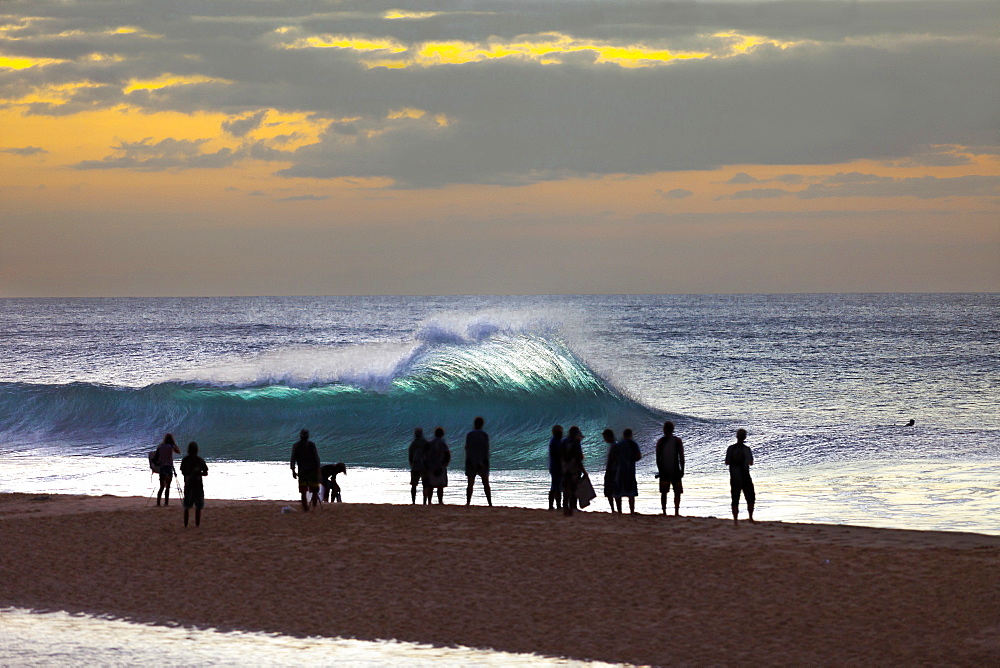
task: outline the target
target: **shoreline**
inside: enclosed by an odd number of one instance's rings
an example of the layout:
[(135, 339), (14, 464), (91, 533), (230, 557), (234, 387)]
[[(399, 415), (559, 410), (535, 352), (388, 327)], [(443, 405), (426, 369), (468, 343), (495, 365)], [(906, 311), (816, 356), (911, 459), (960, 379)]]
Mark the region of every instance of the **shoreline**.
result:
[[(731, 519), (582, 513), (570, 518), (545, 510), (508, 507), (333, 504), (307, 515), (292, 501), (208, 500), (201, 528), (182, 526), (180, 505), (146, 506), (144, 497), (35, 495), (0, 493), (0, 606), (104, 614), (141, 622), (310, 636), (397, 640), (639, 664), (906, 663), (982, 664), (1000, 659), (1000, 537), (993, 535), (757, 521), (734, 528)], [(287, 504), (297, 512), (281, 514)]]

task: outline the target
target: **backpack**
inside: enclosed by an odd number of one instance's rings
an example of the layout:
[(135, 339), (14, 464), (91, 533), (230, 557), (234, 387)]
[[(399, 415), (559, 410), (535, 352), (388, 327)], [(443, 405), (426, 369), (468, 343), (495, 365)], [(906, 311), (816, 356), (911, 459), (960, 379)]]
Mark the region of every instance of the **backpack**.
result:
[(148, 453), (149, 466), (153, 473), (159, 473), (160, 469), (158, 449)]

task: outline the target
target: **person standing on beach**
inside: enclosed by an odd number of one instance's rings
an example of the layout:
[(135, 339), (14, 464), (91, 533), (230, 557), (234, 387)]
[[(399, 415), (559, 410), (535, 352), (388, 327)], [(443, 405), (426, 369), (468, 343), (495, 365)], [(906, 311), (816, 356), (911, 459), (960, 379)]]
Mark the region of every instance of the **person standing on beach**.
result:
[(160, 485), (157, 494), (157, 506), (160, 506), (161, 494), (163, 497), (163, 506), (169, 505), (170, 486), (174, 476), (173, 455), (181, 453), (171, 433), (165, 434), (163, 442), (157, 446), (157, 460), (159, 468), (159, 477)]
[(565, 515), (572, 515), (577, 505), (577, 491), (580, 480), (584, 474), (582, 444), (582, 433), (578, 426), (571, 426), (567, 437), (562, 444), (563, 511)]
[[(422, 428), (418, 427), (414, 429), (414, 437), (408, 449), (408, 461), (410, 468), (411, 502), (415, 504), (418, 484), (421, 483), (425, 474), (425, 468), (428, 444), (424, 437)], [(423, 503), (428, 503), (428, 499), (424, 498)]]
[(320, 472), (321, 462), (316, 445), (309, 438), (309, 431), (303, 428), (300, 432), (300, 440), (293, 445), (291, 453), (290, 463), (293, 479), (297, 479), (303, 511), (308, 512), (310, 506), (308, 496), (311, 491), (312, 495), (311, 505), (315, 507), (319, 502)]
[[(608, 448), (606, 459), (606, 469), (604, 477), (604, 495), (608, 500), (610, 507), (612, 513), (621, 512), (621, 500), (617, 485), (617, 466), (618, 462), (617, 447), (615, 440), (613, 431), (609, 428), (602, 431), (602, 437)], [(617, 501), (617, 511), (616, 508), (616, 499)]]
[(432, 502), (434, 490), (437, 490), (439, 504), (443, 504), (443, 489), (448, 486), (447, 468), (450, 463), (451, 457), (450, 449), (444, 439), (445, 430), (441, 427), (436, 427), (434, 433), (434, 438), (428, 443), (426, 462), (426, 467), (424, 479), (424, 491), (425, 503), (429, 504)]
[(755, 491), (749, 468), (754, 464), (752, 451), (744, 442), (747, 436), (746, 430), (741, 428), (736, 433), (737, 442), (729, 446), (726, 452), (725, 463), (729, 468), (732, 500), (732, 512), (735, 526), (739, 526), (737, 522), (740, 496), (741, 492), (746, 500), (750, 522), (754, 523), (753, 515), (755, 502)]
[(336, 478), (338, 474), (346, 474), (346, 465), (342, 462), (338, 462), (334, 464), (327, 464), (320, 467), (320, 496), (324, 503), (329, 502), (342, 502), (341, 488), (337, 482)]
[(633, 434), (632, 429), (624, 429), (623, 434), (623, 439), (616, 444), (615, 451), (617, 460), (616, 465), (616, 484), (617, 494), (616, 501), (619, 513), (622, 513), (622, 497), (627, 497), (629, 502), (630, 514), (635, 514), (635, 498), (638, 493), (635, 466), (637, 461), (641, 459), (641, 450), (632, 438)]
[(489, 480), (490, 461), (489, 456), (489, 435), (483, 431), (484, 419), (478, 416), (474, 420), (474, 430), (467, 434), (465, 444), (465, 470), (468, 482), (467, 489), (467, 501), (466, 505), (470, 505), (476, 477), (479, 476), (482, 482), (485, 495), (489, 506), (492, 506), (491, 491)]
[(208, 468), (205, 462), (198, 454), (199, 449), (197, 443), (193, 441), (188, 444), (188, 455), (181, 460), (180, 471), (184, 479), (184, 494), (183, 498), (184, 516), (184, 526), (187, 527), (189, 523), (189, 514), (191, 507), (195, 508), (195, 526), (200, 527), (201, 512), (204, 506), (204, 500), (203, 477), (208, 475)]
[(656, 448), (656, 461), (658, 469), (660, 495), (662, 512), (666, 516), (667, 496), (672, 486), (674, 495), (675, 516), (679, 516), (680, 499), (683, 492), (682, 480), (685, 466), (685, 457), (682, 439), (674, 435), (675, 427), (673, 421), (665, 421), (663, 428), (664, 436), (657, 441)]
[(563, 429), (561, 425), (554, 425), (552, 428), (552, 436), (549, 443), (548, 454), (548, 464), (551, 481), (549, 496), (549, 510), (562, 508), (561, 498), (562, 492), (562, 455)]

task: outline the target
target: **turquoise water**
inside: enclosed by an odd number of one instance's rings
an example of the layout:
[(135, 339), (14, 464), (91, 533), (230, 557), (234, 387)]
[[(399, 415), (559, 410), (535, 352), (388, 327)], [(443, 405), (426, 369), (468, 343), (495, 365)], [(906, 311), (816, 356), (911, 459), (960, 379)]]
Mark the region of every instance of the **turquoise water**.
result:
[(1000, 330), (1000, 294), (891, 295), (798, 295), (274, 298), (0, 300), (0, 491), (148, 495), (151, 486), (144, 456), (169, 430), (182, 444), (195, 439), (216, 475), (207, 480), (209, 497), (286, 499), (292, 497), (283, 463), (300, 428), (309, 428), (324, 461), (348, 464), (345, 490), (351, 500), (396, 503), (409, 497), (398, 481), (413, 427), (444, 426), (460, 472), (462, 440), (475, 415), (485, 416), (501, 503), (531, 507), (545, 505), (546, 445), (551, 424), (580, 425), (590, 469), (599, 479), (604, 453), (600, 430), (633, 428), (645, 456), (638, 464), (641, 509), (657, 510), (652, 451), (663, 420), (675, 420), (687, 451), (686, 507), (693, 514), (727, 516), (729, 496), (721, 456), (739, 426), (747, 429), (754, 453), (761, 519), (840, 522), (908, 528), (996, 531), (997, 504), (995, 470), (1000, 461), (1000, 364), (995, 348)]

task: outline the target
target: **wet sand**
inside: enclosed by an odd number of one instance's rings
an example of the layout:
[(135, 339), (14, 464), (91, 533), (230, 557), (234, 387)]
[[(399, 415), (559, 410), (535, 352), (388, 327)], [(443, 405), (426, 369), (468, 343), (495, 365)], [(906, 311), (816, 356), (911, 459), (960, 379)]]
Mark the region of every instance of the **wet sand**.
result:
[(733, 527), (731, 520), (581, 513), (569, 518), (542, 509), (332, 504), (312, 513), (281, 513), (287, 501), (208, 501), (201, 528), (183, 528), (179, 504), (160, 509), (141, 498), (1, 494), (0, 499), (0, 606), (101, 613), (139, 621), (290, 634), (401, 640), (640, 664), (911, 664), (996, 665), (1000, 657), (1000, 536), (764, 522)]

